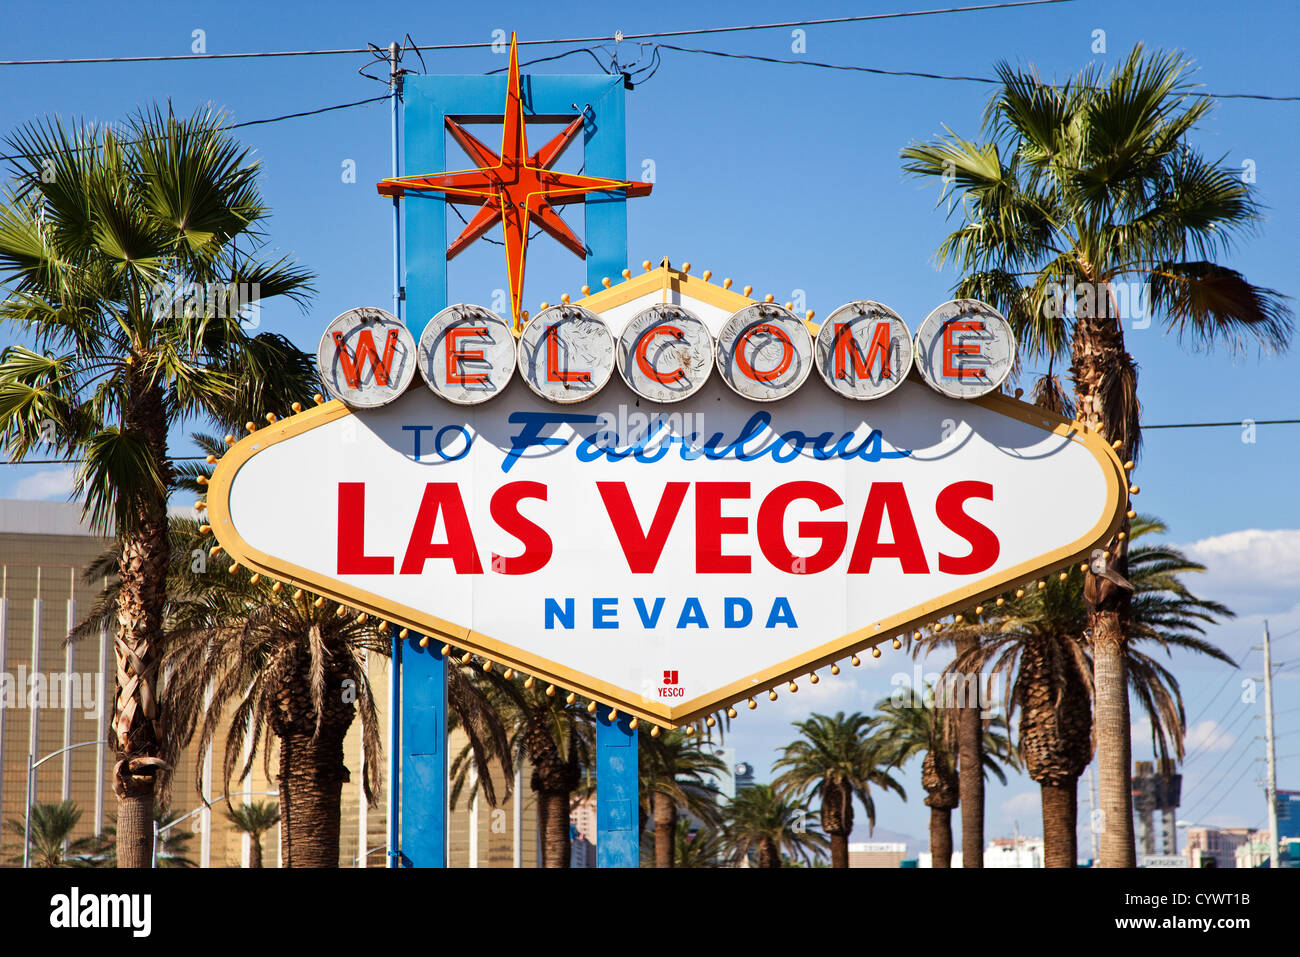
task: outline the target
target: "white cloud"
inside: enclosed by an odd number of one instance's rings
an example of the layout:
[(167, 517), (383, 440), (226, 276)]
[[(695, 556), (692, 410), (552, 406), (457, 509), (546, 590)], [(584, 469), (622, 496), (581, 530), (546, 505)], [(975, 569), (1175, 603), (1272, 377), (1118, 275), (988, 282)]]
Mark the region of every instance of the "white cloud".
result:
[(1300, 576), (1300, 529), (1243, 529), (1207, 538), (1180, 547), (1187, 555), (1208, 567), (1206, 572), (1192, 578), (1189, 584), (1197, 595), (1222, 601), (1239, 614), (1270, 612), (1289, 609), (1294, 605), (1294, 583)]
[(1188, 729), (1185, 738), (1186, 747), (1188, 751), (1213, 752), (1224, 751), (1230, 748), (1235, 739), (1232, 735), (1225, 730), (1214, 720), (1205, 720), (1198, 723)]
[(64, 466), (59, 468), (38, 470), (18, 480), (11, 488), (9, 497), (30, 500), (46, 500), (53, 499), (66, 500), (72, 492), (73, 484), (73, 471), (71, 467)]

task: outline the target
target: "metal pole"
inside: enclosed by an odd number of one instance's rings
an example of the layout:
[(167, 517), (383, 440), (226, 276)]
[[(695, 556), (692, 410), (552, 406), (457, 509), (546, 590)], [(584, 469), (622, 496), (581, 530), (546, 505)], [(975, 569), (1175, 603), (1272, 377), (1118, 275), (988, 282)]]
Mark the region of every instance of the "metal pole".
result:
[[(7, 566), (0, 574), (3, 583), (0, 587), (0, 680), (7, 675), (7, 650), (8, 598), (4, 597), (7, 593)], [(7, 710), (0, 701), (0, 809), (3, 809), (3, 784), (4, 752), (5, 718)]]
[[(387, 813), (387, 864), (391, 869), (399, 866), (399, 839), (400, 789), (399, 785), (401, 736), (400, 707), (400, 680), (402, 644), (397, 626), (391, 629), (391, 653), (389, 683), (387, 778), (388, 790)], [(394, 42), (389, 45), (391, 106), (392, 177), (400, 176), (399, 133), (401, 82), (398, 44)], [(401, 262), (401, 210), (399, 197), (393, 196), (393, 313), (400, 321), (402, 317)]]
[(26, 789), (25, 794), (24, 833), (23, 864), (24, 870), (30, 866), (30, 839), (31, 815), (34, 762), (34, 755), (29, 750), (27, 761)]
[(35, 796), (34, 760), (39, 750), (39, 708), (43, 703), (38, 694), (40, 686), (40, 645), (42, 618), (42, 601), (40, 597), (41, 569), (38, 565), (36, 577), (36, 596), (33, 600), (31, 671), (31, 691), (27, 696), (29, 720), (29, 738), (27, 784), (25, 797), (24, 854), (24, 868), (28, 867), (30, 862), (30, 835), (31, 811)]
[[(62, 743), (65, 748), (72, 743), (72, 733), (73, 715), (71, 690), (74, 678), (74, 644), (70, 641), (65, 641), (64, 682), (62, 691), (64, 696), (63, 733)], [(66, 607), (66, 633), (70, 634), (76, 625), (75, 570), (70, 568), (69, 597)], [(61, 770), (61, 800), (66, 801), (71, 798), (71, 750), (64, 753)], [(76, 686), (80, 689), (80, 680)]]
[(96, 771), (94, 823), (96, 836), (102, 835), (105, 810), (105, 787), (106, 769), (108, 697), (109, 693), (108, 668), (109, 628), (106, 620), (100, 628), (98, 690), (96, 724), (96, 736), (98, 743), (96, 754)]
[(1267, 620), (1265, 619), (1263, 641), (1266, 735), (1266, 758), (1267, 764), (1266, 795), (1268, 803), (1268, 820), (1270, 832), (1270, 867), (1275, 869), (1279, 867), (1279, 845), (1280, 841), (1277, 812), (1276, 767), (1274, 725), (1274, 712), (1272, 688), (1272, 670), (1270, 637)]
[(513, 827), (513, 843), (512, 864), (513, 868), (522, 868), (522, 755), (517, 762), (515, 767), (512, 805)]

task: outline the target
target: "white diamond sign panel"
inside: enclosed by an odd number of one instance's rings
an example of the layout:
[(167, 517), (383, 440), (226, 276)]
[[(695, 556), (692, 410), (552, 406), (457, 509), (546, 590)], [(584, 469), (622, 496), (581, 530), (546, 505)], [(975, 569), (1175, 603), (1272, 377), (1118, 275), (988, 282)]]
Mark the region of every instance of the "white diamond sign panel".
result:
[[(1123, 468), (1101, 438), (1027, 404), (996, 394), (972, 401), (946, 398), (913, 376), (885, 397), (865, 403), (838, 395), (815, 377), (780, 401), (755, 403), (713, 375), (687, 403), (648, 403), (617, 376), (579, 405), (548, 402), (517, 376), (492, 400), (468, 407), (443, 400), (419, 384), (382, 408), (351, 410), (333, 401), (243, 438), (219, 463), (207, 498), (213, 530), (232, 556), (245, 565), (662, 724), (677, 724), (729, 705), (1087, 556), (1118, 527), (1127, 505)], [(582, 302), (611, 325), (614, 340), (645, 303), (617, 287)], [(695, 303), (684, 281), (671, 300), (701, 316), (715, 336), (727, 318), (715, 289)]]

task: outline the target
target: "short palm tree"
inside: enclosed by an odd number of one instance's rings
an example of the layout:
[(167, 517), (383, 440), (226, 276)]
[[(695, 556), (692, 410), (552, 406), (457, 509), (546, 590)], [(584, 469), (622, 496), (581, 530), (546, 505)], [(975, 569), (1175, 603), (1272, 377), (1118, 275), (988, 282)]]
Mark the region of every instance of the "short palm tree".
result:
[(780, 868), (784, 855), (793, 860), (811, 861), (829, 846), (826, 837), (815, 828), (816, 814), (789, 796), (783, 796), (773, 785), (757, 784), (739, 790), (736, 795), (726, 806), (723, 813), (723, 842), (733, 863), (748, 862), (752, 857), (758, 868)]
[[(963, 271), (955, 293), (988, 301), (1008, 315), (1026, 356), (1070, 360), (1077, 415), (1132, 461), (1141, 446), (1136, 364), (1126, 349), (1117, 289), (1127, 290), (1130, 304), (1145, 289), (1152, 312), (1171, 330), (1203, 346), (1222, 341), (1237, 349), (1252, 339), (1279, 351), (1288, 344), (1293, 318), (1283, 296), (1216, 262), (1245, 234), (1257, 229), (1262, 216), (1251, 186), (1226, 162), (1207, 160), (1190, 145), (1189, 136), (1214, 104), (1192, 88), (1190, 61), (1175, 54), (1146, 54), (1140, 45), (1107, 73), (1094, 65), (1059, 86), (1043, 82), (1034, 71), (999, 64), (1000, 87), (986, 109), (983, 144), (951, 136), (902, 150), (905, 171), (941, 181), (961, 224), (939, 247), (940, 260), (952, 260)], [(1109, 822), (1101, 839), (1102, 866), (1131, 867), (1135, 862), (1130, 773), (1129, 713), (1125, 665), (1130, 593), (1121, 583), (1126, 574), (1126, 539), (1118, 537), (1107, 546), (1106, 566), (1084, 574), (1093, 657), (1101, 809)]]
[[(1019, 711), (1019, 755), (1029, 774), (1041, 786), (1045, 864), (1050, 867), (1074, 867), (1077, 860), (1077, 781), (1091, 760), (1092, 652), (1087, 633), (1088, 609), (1083, 597), (1080, 569), (1046, 579), (1045, 587), (1006, 597), (1004, 606), (995, 606), (985, 625), (987, 635), (977, 652), (952, 663), (958, 671), (990, 670), (1004, 679), (1009, 716)], [(1222, 604), (1194, 596), (1183, 582), (1183, 576), (1205, 569), (1171, 546), (1147, 542), (1148, 537), (1165, 533), (1167, 527), (1158, 519), (1140, 514), (1132, 521), (1128, 571), (1134, 589), (1125, 648), (1129, 691), (1151, 722), (1153, 750), (1162, 758), (1183, 756), (1186, 719), (1177, 679), (1165, 665), (1142, 649), (1143, 643), (1154, 643), (1166, 653), (1176, 649), (1202, 654), (1233, 665), (1232, 658), (1203, 638), (1206, 625), (1234, 614)]]
[[(923, 802), (930, 808), (929, 833), (932, 867), (951, 868), (953, 848), (951, 813), (959, 804), (957, 741), (958, 722), (935, 701), (936, 689), (929, 685), (926, 689), (899, 688), (895, 695), (878, 703), (873, 721), (874, 734), (885, 744), (884, 758), (899, 769), (918, 755), (922, 757), (921, 784), (927, 795)], [(981, 757), (984, 774), (991, 773), (1005, 784), (1006, 777), (1001, 765), (1009, 753), (1005, 719), (994, 718), (982, 725)]]
[(642, 730), (638, 737), (641, 819), (648, 817), (654, 821), (654, 859), (656, 867), (666, 868), (675, 866), (679, 812), (686, 811), (697, 821), (712, 826), (720, 823), (719, 791), (715, 783), (716, 778), (727, 771), (725, 762), (701, 746), (698, 736), (688, 736), (683, 730), (669, 730), (656, 735)]
[[(720, 826), (693, 822), (678, 818), (674, 831), (674, 849), (673, 854), (674, 866), (680, 868), (719, 868), (725, 866), (727, 859), (727, 848), (725, 838)], [(649, 847), (643, 854), (642, 861), (646, 866), (654, 866), (656, 846)]]
[[(514, 762), (528, 761), (531, 765), (530, 787), (536, 796), (542, 834), (542, 867), (563, 868), (570, 867), (570, 807), (575, 794), (592, 789), (595, 748), (595, 718), (575, 695), (531, 678), (523, 679), (513, 674), (508, 678), (494, 669), (477, 677), (486, 683), (486, 699), (505, 730), (505, 736), (482, 741), (479, 751), (485, 761), (503, 756)], [(452, 762), (453, 795), (460, 795), (469, 775), (469, 762), (474, 750), (468, 743)], [(490, 785), (490, 777), (479, 771), (474, 787), (484, 788)]]
[(269, 214), (257, 188), (257, 163), (222, 128), (222, 117), (206, 111), (183, 119), (157, 108), (136, 113), (123, 127), (54, 121), (30, 123), (7, 138), (14, 179), (0, 199), (0, 324), (7, 324), (17, 339), (0, 354), (0, 440), (13, 461), (37, 453), (74, 462), (75, 493), (94, 528), (116, 535), (121, 555), (115, 642), (118, 681), (111, 725), (122, 867), (148, 867), (156, 778), (167, 768), (161, 749), (167, 715), (158, 709), (156, 692), (169, 555), (166, 508), (177, 479), (167, 441), (170, 425), (197, 415), (238, 423), (311, 393), (311, 361), (280, 336), (253, 335), (240, 312), (230, 307), (232, 283), (236, 300), (285, 296), (300, 301), (310, 288), (308, 275), (286, 260), (264, 261), (262, 223)]
[[(83, 814), (73, 800), (33, 805), (30, 812), (29, 860), (32, 867), (45, 868), (62, 868), (98, 866), (96, 858), (103, 850), (103, 837), (89, 836), (73, 839), (72, 835)], [(10, 859), (12, 863), (22, 864), (25, 856), (21, 851), (22, 840), (27, 834), (27, 822), (20, 818), (12, 818), (5, 822), (5, 829), (18, 838), (20, 851)]]
[(774, 771), (784, 769), (773, 782), (779, 792), (786, 795), (821, 799), (821, 830), (830, 837), (831, 863), (834, 868), (848, 868), (848, 838), (854, 827), (854, 800), (860, 801), (867, 815), (870, 829), (874, 829), (876, 814), (870, 785), (894, 791), (905, 800), (904, 788), (886, 771), (890, 762), (882, 750), (885, 742), (873, 735), (872, 719), (860, 713), (849, 715), (839, 712), (833, 717), (814, 713), (809, 720), (793, 723), (802, 737), (783, 748), (782, 755), (773, 766)]
[(239, 805), (227, 809), (227, 816), (236, 830), (249, 836), (250, 842), (249, 868), (263, 868), (263, 851), (261, 841), (263, 834), (281, 821), (281, 815), (278, 803), (273, 801), (243, 802)]

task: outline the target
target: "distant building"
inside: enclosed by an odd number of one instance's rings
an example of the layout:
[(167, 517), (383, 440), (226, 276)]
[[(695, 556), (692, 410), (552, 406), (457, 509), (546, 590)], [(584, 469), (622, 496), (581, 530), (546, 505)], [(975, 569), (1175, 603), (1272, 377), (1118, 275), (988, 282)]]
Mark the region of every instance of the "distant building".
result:
[(734, 766), (734, 787), (737, 792), (745, 788), (755, 786), (753, 766), (745, 762), (741, 762)]
[[(1018, 837), (1020, 838), (996, 838), (990, 841), (984, 852), (984, 868), (1044, 868), (1043, 840), (1039, 838)], [(930, 852), (926, 851), (918, 855), (918, 868), (933, 868), (933, 860)], [(961, 851), (953, 851), (950, 867), (959, 868), (963, 866), (963, 857)]]
[(1190, 827), (1187, 832), (1186, 852), (1190, 858), (1192, 868), (1208, 867), (1229, 868), (1237, 867), (1237, 849), (1253, 840), (1252, 831), (1247, 828)]
[(907, 856), (905, 842), (862, 842), (848, 844), (849, 860), (848, 867), (853, 868), (899, 868), (902, 862)]

